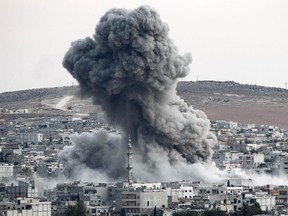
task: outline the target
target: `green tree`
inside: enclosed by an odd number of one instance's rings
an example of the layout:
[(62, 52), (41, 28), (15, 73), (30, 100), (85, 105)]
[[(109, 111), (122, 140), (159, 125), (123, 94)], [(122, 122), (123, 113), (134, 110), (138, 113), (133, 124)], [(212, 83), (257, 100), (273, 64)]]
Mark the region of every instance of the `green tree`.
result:
[(81, 199), (80, 202), (79, 200), (75, 206), (69, 206), (65, 213), (66, 216), (85, 216), (86, 214), (86, 207), (83, 201)]
[(65, 213), (65, 216), (76, 216), (76, 210), (75, 206), (68, 206), (68, 208)]
[(241, 215), (246, 216), (252, 216), (251, 209), (249, 205), (245, 203), (243, 203), (243, 206), (240, 211), (241, 213)]
[(124, 208), (122, 208), (120, 212), (120, 216), (126, 216), (126, 212)]
[(256, 202), (257, 203), (253, 203), (255, 204), (249, 208), (251, 208), (251, 211), (252, 215), (255, 215), (263, 213), (261, 209), (260, 204)]
[(244, 204), (240, 211), (235, 211), (233, 214), (232, 212), (232, 216), (251, 216), (263, 213), (260, 207), (259, 203), (255, 202), (253, 206), (249, 206), (249, 205), (244, 203)]
[(78, 200), (76, 212), (78, 216), (85, 216), (86, 214), (86, 205), (85, 207), (84, 201), (80, 200), (79, 202)]
[(215, 209), (211, 210), (205, 210), (203, 214), (203, 216), (226, 216), (226, 212), (222, 211), (218, 209)]

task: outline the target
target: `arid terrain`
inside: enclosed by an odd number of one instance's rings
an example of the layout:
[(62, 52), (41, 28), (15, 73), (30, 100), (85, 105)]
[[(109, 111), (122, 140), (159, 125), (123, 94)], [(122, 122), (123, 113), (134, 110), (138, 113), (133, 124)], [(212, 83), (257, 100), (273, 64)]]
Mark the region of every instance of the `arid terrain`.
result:
[[(231, 81), (227, 82), (205, 81), (198, 81), (196, 82), (179, 82), (177, 88), (177, 94), (193, 107), (204, 111), (209, 119), (229, 120), (244, 123), (250, 123), (275, 125), (284, 128), (288, 128), (288, 90), (280, 88), (270, 88), (261, 86), (240, 84)], [(36, 89), (2, 93), (0, 95), (0, 111), (2, 110), (2, 114), (0, 113), (0, 118), (10, 119), (20, 117), (55, 115), (63, 114), (64, 115), (70, 115), (76, 113), (84, 113), (99, 112), (99, 107), (93, 106), (90, 98), (81, 98), (78, 93), (79, 90), (77, 86), (72, 87), (63, 87)], [(9, 114), (4, 112), (4, 109), (29, 109), (33, 111), (33, 114)]]
[(235, 121), (243, 123), (254, 123), (258, 125), (263, 124), (275, 125), (281, 127), (288, 128), (288, 92), (286, 89), (278, 88), (270, 88), (253, 85), (244, 85), (233, 82), (198, 81), (200, 82), (180, 82), (178, 85), (178, 93), (185, 101), (193, 106), (193, 107), (204, 111), (210, 119), (218, 119)]

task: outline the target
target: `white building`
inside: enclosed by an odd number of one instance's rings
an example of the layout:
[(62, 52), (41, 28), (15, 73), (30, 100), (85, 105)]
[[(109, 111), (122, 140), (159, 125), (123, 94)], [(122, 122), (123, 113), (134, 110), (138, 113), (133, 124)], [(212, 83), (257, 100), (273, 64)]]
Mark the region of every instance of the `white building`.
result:
[(227, 186), (225, 190), (225, 193), (228, 195), (240, 195), (243, 191), (243, 187), (241, 186)]
[(19, 136), (19, 143), (36, 144), (41, 143), (43, 139), (43, 134), (41, 133), (20, 133)]
[(236, 122), (231, 121), (219, 120), (215, 120), (216, 126), (216, 127), (224, 129), (236, 129), (238, 127), (238, 123)]
[(24, 199), (19, 199), (18, 198), (17, 203), (0, 203), (1, 208), (5, 216), (51, 216), (51, 202), (40, 202), (40, 200), (38, 199), (26, 198)]
[(275, 200), (275, 196), (269, 195), (266, 193), (263, 192), (259, 193), (254, 193), (256, 194), (249, 193), (240, 195), (235, 199), (234, 210), (239, 210), (243, 207), (244, 203), (250, 206), (253, 206), (256, 202), (259, 204), (262, 211), (266, 211), (266, 210), (270, 211), (275, 209), (276, 204)]
[(106, 206), (98, 205), (96, 206), (88, 206), (89, 214), (91, 216), (106, 215), (108, 215), (109, 207), (110, 206)]
[(262, 211), (266, 211), (266, 210), (270, 211), (274, 209), (275, 209), (276, 202), (275, 200), (275, 196), (269, 195), (266, 193), (256, 193), (256, 202), (259, 203), (260, 206)]
[(153, 183), (134, 183), (133, 182), (132, 187), (136, 189), (137, 188), (153, 189), (161, 189), (161, 183), (155, 182), (151, 182)]
[(19, 114), (30, 113), (28, 109), (20, 109), (16, 110), (10, 110), (10, 114)]
[(171, 202), (178, 202), (180, 198), (181, 199), (191, 199), (193, 198), (193, 194), (194, 190), (193, 191), (193, 186), (185, 185), (181, 184), (179, 188), (176, 188), (168, 187), (165, 189), (168, 196), (169, 197), (170, 197)]
[(252, 143), (250, 144), (246, 144), (246, 150), (249, 151), (255, 150), (256, 151), (260, 149), (261, 148), (267, 148), (268, 144), (256, 144)]
[(156, 189), (154, 190), (135, 190), (123, 191), (122, 194), (123, 195), (122, 199), (123, 207), (125, 210), (127, 216), (138, 216), (145, 214), (150, 215), (155, 207), (158, 208), (163, 208), (168, 206), (168, 196), (166, 192), (167, 191), (161, 190)]
[(243, 123), (239, 123), (239, 126), (241, 129), (248, 130), (255, 128), (255, 124)]
[(257, 167), (260, 163), (264, 163), (264, 154), (261, 153), (257, 154), (247, 154), (239, 153), (238, 159), (240, 164), (242, 165), (242, 168), (252, 168)]
[(14, 166), (13, 164), (5, 164), (1, 163), (3, 164), (0, 163), (0, 178), (5, 177), (11, 177), (13, 176)]

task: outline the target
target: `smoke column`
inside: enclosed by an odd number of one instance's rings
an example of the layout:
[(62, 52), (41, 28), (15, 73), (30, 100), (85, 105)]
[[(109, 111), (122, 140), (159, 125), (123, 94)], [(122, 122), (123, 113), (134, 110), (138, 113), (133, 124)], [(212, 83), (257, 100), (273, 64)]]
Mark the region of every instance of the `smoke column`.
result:
[[(94, 103), (101, 106), (106, 116), (108, 123), (117, 128), (122, 133), (122, 139), (97, 139), (98, 133), (93, 133), (90, 137), (94, 137), (84, 148), (77, 148), (88, 135), (79, 135), (79, 139), (73, 147), (66, 147), (59, 157), (70, 167), (75, 167), (75, 161), (97, 170), (107, 170), (107, 176), (113, 178), (121, 176), (121, 167), (118, 171), (108, 168), (112, 165), (103, 161), (104, 154), (109, 155), (123, 153), (123, 157), (118, 163), (125, 162), (123, 150), (114, 151), (125, 143), (123, 148), (127, 151), (127, 138), (130, 133), (133, 146), (133, 152), (141, 165), (148, 172), (159, 169), (160, 164), (166, 163), (165, 167), (174, 166), (181, 162), (187, 163), (205, 162), (210, 160), (212, 152), (211, 147), (216, 141), (215, 137), (210, 131), (210, 123), (203, 111), (195, 110), (176, 95), (176, 87), (178, 78), (185, 77), (189, 71), (188, 67), (192, 60), (190, 54), (179, 55), (177, 49), (168, 36), (168, 25), (162, 22), (156, 11), (147, 6), (143, 6), (134, 10), (116, 9), (111, 9), (102, 17), (97, 25), (93, 36), (73, 42), (63, 61), (63, 65), (79, 83), (83, 94), (92, 97)], [(91, 150), (102, 152), (100, 159), (98, 154), (92, 155)], [(109, 132), (104, 136), (110, 136)], [(71, 159), (77, 159), (70, 163)]]

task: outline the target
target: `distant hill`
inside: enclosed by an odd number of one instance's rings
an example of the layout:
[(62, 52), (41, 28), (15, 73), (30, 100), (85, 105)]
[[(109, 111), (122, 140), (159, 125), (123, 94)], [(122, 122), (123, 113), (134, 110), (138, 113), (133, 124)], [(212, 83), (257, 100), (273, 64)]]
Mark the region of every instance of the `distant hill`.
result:
[(42, 100), (49, 99), (49, 98), (62, 97), (66, 95), (75, 94), (78, 88), (78, 87), (74, 88), (70, 86), (71, 87), (63, 87), (45, 88), (33, 89), (17, 91), (0, 93), (0, 107), (10, 108), (9, 107), (9, 106), (13, 106), (14, 104), (18, 104), (22, 106), (23, 106), (22, 102), (26, 102), (38, 103)]
[[(270, 124), (288, 128), (288, 90), (281, 88), (275, 88), (253, 85), (241, 84), (231, 81), (226, 82), (212, 81), (200, 81), (194, 82), (179, 82), (177, 86), (178, 95), (195, 108), (204, 111), (210, 119), (222, 119), (247, 123), (266, 124)], [(0, 93), (0, 108), (14, 109), (27, 108), (34, 108), (42, 104), (54, 104), (60, 101), (62, 97), (76, 95), (79, 90), (78, 86), (46, 88)], [(78, 109), (87, 112), (93, 111), (93, 106), (90, 99), (82, 99), (75, 96), (68, 106), (73, 106)]]
[(288, 128), (288, 90), (281, 88), (275, 88), (253, 85), (241, 84), (230, 81), (226, 82), (208, 81), (199, 81), (197, 82), (180, 82), (177, 87), (178, 93), (185, 101), (196, 108), (204, 111), (210, 119), (219, 119), (235, 121), (245, 123), (254, 123), (259, 125), (264, 124), (274, 125), (285, 128)]

